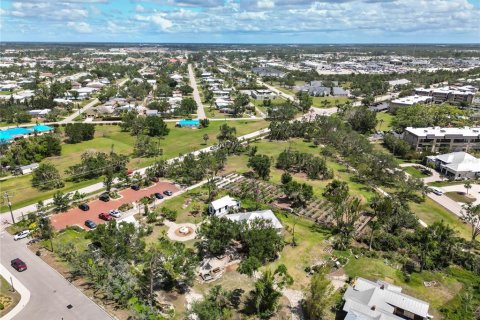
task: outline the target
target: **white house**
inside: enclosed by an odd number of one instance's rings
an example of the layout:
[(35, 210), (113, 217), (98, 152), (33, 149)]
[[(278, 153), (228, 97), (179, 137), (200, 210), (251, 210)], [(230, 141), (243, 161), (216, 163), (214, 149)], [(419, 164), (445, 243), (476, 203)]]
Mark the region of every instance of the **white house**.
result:
[(353, 285), (348, 287), (343, 297), (344, 301), (343, 311), (347, 313), (345, 317), (346, 320), (403, 320), (407, 319), (416, 320), (421, 320), (430, 319), (431, 317), (428, 313), (429, 307), (428, 303), (405, 294), (401, 292), (403, 288), (378, 280), (375, 282), (362, 278), (357, 278)]
[(438, 155), (427, 156), (427, 163), (433, 163), (438, 170), (447, 177), (450, 177), (456, 179), (473, 179), (480, 178), (480, 159), (477, 158), (465, 152), (455, 152), (446, 154)]
[(217, 216), (222, 216), (230, 212), (239, 210), (240, 208), (240, 201), (234, 199), (229, 196), (225, 196), (221, 198), (211, 202), (208, 207), (208, 210), (210, 214)]
[(272, 227), (276, 229), (279, 233), (283, 231), (283, 226), (276, 216), (271, 210), (264, 210), (262, 211), (257, 211), (240, 213), (232, 214), (227, 215), (226, 218), (232, 221), (240, 222), (245, 220), (249, 225), (253, 221), (257, 219), (263, 219), (269, 221)]
[(39, 166), (39, 164), (37, 163), (31, 163), (33, 164), (17, 167), (15, 170), (16, 173), (19, 174), (26, 175), (24, 174), (29, 174), (33, 172), (33, 170), (37, 169)]

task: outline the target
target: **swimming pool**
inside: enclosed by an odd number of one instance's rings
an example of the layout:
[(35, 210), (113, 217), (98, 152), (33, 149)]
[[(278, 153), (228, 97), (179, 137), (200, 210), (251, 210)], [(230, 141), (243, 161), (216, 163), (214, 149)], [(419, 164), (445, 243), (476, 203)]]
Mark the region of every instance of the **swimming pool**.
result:
[(28, 128), (22, 128), (20, 127), (3, 130), (0, 130), (0, 143), (5, 143), (9, 142), (19, 136), (21, 136), (35, 132), (44, 132), (53, 130), (53, 127), (48, 126), (44, 125), (38, 125)]
[(178, 124), (182, 127), (188, 127), (195, 126), (199, 126), (199, 120), (197, 119), (183, 119), (185, 120), (180, 120)]

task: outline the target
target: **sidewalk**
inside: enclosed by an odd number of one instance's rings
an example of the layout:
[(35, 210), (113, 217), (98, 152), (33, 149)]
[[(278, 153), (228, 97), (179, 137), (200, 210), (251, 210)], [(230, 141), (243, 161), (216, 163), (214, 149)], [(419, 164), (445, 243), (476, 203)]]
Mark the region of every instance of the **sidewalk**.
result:
[(13, 285), (15, 290), (21, 295), (21, 298), (17, 305), (9, 312), (0, 319), (5, 320), (9, 320), (13, 318), (27, 305), (30, 300), (30, 291), (6, 268), (0, 263), (0, 273), (10, 284), (10, 278), (13, 282)]

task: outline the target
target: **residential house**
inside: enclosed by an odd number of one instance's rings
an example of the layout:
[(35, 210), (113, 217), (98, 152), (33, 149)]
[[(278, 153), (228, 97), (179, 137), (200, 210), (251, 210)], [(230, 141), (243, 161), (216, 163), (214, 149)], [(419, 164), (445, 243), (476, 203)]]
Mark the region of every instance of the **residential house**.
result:
[(39, 164), (37, 163), (33, 163), (28, 165), (22, 166), (20, 166), (14, 169), (14, 174), (19, 174), (23, 175), (32, 173), (33, 171), (39, 167)]
[(283, 230), (283, 226), (274, 213), (270, 210), (264, 210), (262, 211), (258, 211), (230, 214), (225, 216), (228, 220), (239, 222), (245, 221), (249, 224), (257, 219), (261, 219), (269, 221), (271, 226), (277, 230), (280, 234)]
[(275, 97), (275, 95), (272, 91), (268, 90), (262, 90), (258, 89), (260, 90), (252, 90), (251, 92), (251, 96), (255, 99), (270, 99)]
[(222, 216), (226, 214), (231, 213), (240, 209), (240, 201), (237, 200), (227, 195), (221, 198), (211, 202), (208, 206), (208, 210), (209, 214), (217, 216)]
[(458, 179), (476, 179), (480, 178), (480, 159), (477, 158), (465, 152), (454, 152), (446, 154), (438, 155), (427, 156), (427, 164), (432, 163), (439, 172), (449, 178)]
[(429, 307), (429, 303), (418, 299), (403, 293), (402, 288), (380, 280), (375, 282), (362, 278), (357, 278), (353, 284), (348, 287), (343, 297), (344, 302), (343, 311), (346, 312), (345, 320), (403, 320), (407, 319), (414, 320), (425, 320), (433, 317), (428, 314)]

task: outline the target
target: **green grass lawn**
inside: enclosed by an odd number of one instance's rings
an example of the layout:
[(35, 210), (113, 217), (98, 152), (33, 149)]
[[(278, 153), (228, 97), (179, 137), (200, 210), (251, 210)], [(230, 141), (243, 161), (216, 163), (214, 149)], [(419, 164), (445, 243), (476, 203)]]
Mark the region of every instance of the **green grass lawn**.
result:
[(11, 285), (6, 279), (1, 276), (0, 277), (0, 304), (1, 302), (4, 308), (0, 311), (0, 317), (3, 317), (5, 315), (17, 305), (20, 300), (21, 296), (20, 295), (17, 291), (13, 292), (10, 290), (11, 286)]
[[(81, 155), (84, 151), (109, 152), (112, 148), (116, 153), (131, 155), (136, 138), (127, 132), (121, 132), (119, 126), (96, 126), (95, 139), (75, 144), (62, 144), (62, 156), (46, 158), (42, 161), (48, 161), (55, 165), (63, 177), (66, 177), (65, 170), (70, 166), (79, 163)], [(214, 144), (221, 125), (225, 123), (221, 121), (212, 121), (208, 127), (203, 129), (195, 129), (177, 128), (174, 123), (168, 123), (171, 132), (160, 142), (164, 152), (163, 158), (167, 159), (206, 147), (203, 138), (204, 133), (209, 135), (208, 145)], [(57, 190), (47, 191), (39, 191), (31, 186), (31, 174), (17, 177), (0, 182), (0, 190), (9, 192), (13, 195), (11, 200), (14, 209), (46, 199), (51, 197)], [(228, 125), (236, 127), (237, 137), (269, 126), (265, 120), (241, 120), (239, 121), (227, 121)], [(129, 169), (136, 169), (152, 164), (157, 160), (154, 158), (132, 158), (128, 165)], [(66, 182), (65, 187), (59, 190), (67, 192), (101, 181), (101, 177), (93, 180), (84, 181), (76, 183), (72, 182)], [(1, 212), (8, 210), (6, 203), (2, 203)]]
[(312, 97), (313, 101), (313, 106), (316, 107), (323, 108), (327, 108), (334, 107), (340, 105), (345, 104), (349, 99), (345, 97), (335, 97), (329, 96), (327, 97)]
[(410, 203), (410, 206), (413, 212), (422, 220), (429, 225), (437, 221), (439, 222), (443, 220), (444, 222), (448, 224), (452, 227), (464, 238), (470, 240), (471, 238), (471, 229), (468, 225), (464, 223), (453, 214), (449, 212), (430, 198), (426, 197), (425, 201), (421, 203)]
[[(276, 159), (281, 152), (288, 148), (302, 152), (313, 154), (319, 156), (320, 148), (300, 139), (292, 139), (288, 141), (273, 141), (263, 140), (253, 143), (258, 149), (257, 153), (273, 157), (271, 170), (270, 181), (277, 184), (280, 184), (283, 171), (275, 168), (275, 163)], [(346, 167), (327, 158), (327, 166), (334, 170), (334, 178), (348, 182), (352, 195), (355, 195), (365, 200), (369, 199), (375, 194), (363, 185), (356, 182), (352, 181), (352, 173), (346, 171)], [(248, 157), (244, 154), (239, 156), (234, 156), (229, 158), (225, 169), (226, 173), (234, 171), (241, 173), (251, 171), (247, 166)], [(332, 180), (315, 180), (309, 179), (303, 174), (293, 174), (294, 179), (300, 182), (305, 182), (313, 186), (315, 195), (319, 196), (322, 194), (325, 187)]]
[[(54, 250), (60, 246), (63, 246), (69, 243), (73, 243), (77, 250), (85, 250), (88, 248), (88, 244), (91, 243), (91, 240), (86, 238), (87, 232), (85, 231), (79, 231), (72, 229), (66, 229), (59, 233), (54, 237), (52, 241)], [(49, 250), (51, 249), (50, 241), (46, 240), (42, 240), (41, 245)]]
[(464, 194), (457, 192), (447, 192), (444, 194), (456, 202), (467, 203), (473, 203), (475, 200), (476, 199), (472, 197), (468, 197)]
[[(330, 236), (329, 231), (322, 229), (312, 221), (291, 215), (286, 215), (282, 213), (277, 213), (276, 215), (282, 223), (285, 229), (284, 234), (286, 245), (280, 254), (280, 258), (265, 267), (274, 270), (279, 264), (283, 264), (287, 267), (289, 274), (293, 277), (294, 281), (292, 288), (298, 290), (305, 290), (311, 280), (306, 276), (305, 268), (311, 266), (315, 263), (324, 258), (325, 254), (323, 250), (325, 246), (322, 242)], [(292, 246), (293, 228), (295, 223), (295, 234), (296, 246)]]
[(377, 120), (378, 122), (377, 126), (377, 130), (382, 131), (388, 131), (392, 129), (392, 123), (393, 117), (390, 113), (384, 112), (378, 112), (376, 115)]
[[(431, 307), (430, 311), (435, 317), (435, 319), (441, 318), (441, 315), (438, 310), (454, 298), (461, 290), (463, 286), (455, 277), (439, 272), (435, 272), (425, 271), (421, 273), (413, 273), (409, 282), (405, 282), (402, 272), (385, 263), (382, 259), (378, 259), (362, 257), (358, 259), (351, 257), (344, 268), (348, 276), (355, 277), (363, 277), (374, 281), (378, 279), (386, 281), (402, 287), (404, 293), (409, 294), (415, 297), (429, 302)], [(423, 285), (423, 281), (431, 281), (436, 280), (441, 286), (428, 288)]]
[(428, 176), (428, 175), (424, 173), (420, 170), (414, 167), (406, 167), (402, 169), (412, 176), (416, 178), (424, 178)]

